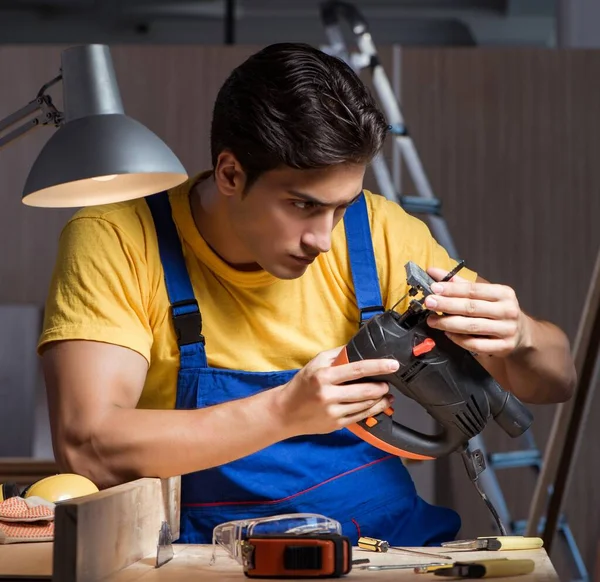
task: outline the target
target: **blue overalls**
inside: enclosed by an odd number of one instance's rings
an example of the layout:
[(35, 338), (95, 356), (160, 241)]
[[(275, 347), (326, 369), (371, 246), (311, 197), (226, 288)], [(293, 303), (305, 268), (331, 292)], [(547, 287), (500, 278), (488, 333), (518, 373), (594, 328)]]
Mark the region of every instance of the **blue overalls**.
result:
[[(460, 519), (454, 511), (428, 504), (417, 495), (412, 479), (400, 459), (371, 446), (345, 428), (329, 434), (299, 436), (279, 442), (248, 456), (220, 466), (182, 476), (180, 543), (211, 543), (214, 526), (230, 520), (302, 512), (319, 513), (339, 521), (355, 546), (360, 535), (386, 539), (391, 545), (406, 546), (435, 545), (454, 538), (460, 526)], [(180, 351), (180, 366), (177, 389), (176, 409), (192, 409), (216, 405), (235, 399), (244, 398), (288, 382), (297, 371), (253, 372), (208, 367), (199, 309), (188, 274), (167, 194), (163, 193), (147, 197), (157, 231), (160, 253)], [(352, 274), (362, 321), (383, 310), (365, 199), (363, 195), (357, 202), (348, 208), (344, 218)]]

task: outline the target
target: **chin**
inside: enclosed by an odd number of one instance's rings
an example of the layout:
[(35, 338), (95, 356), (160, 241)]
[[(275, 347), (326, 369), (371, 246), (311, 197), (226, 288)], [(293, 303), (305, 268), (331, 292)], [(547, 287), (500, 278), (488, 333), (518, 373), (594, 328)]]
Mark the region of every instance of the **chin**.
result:
[(295, 279), (301, 276), (307, 271), (308, 265), (300, 265), (292, 267), (282, 265), (278, 264), (279, 265), (272, 265), (265, 269), (271, 274), (276, 277), (280, 279), (286, 280), (290, 280)]

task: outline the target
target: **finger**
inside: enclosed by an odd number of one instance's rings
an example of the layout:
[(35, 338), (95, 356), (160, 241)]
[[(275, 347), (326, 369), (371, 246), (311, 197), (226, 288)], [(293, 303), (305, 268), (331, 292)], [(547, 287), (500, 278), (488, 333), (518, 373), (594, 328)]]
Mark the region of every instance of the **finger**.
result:
[(330, 410), (332, 415), (337, 418), (341, 418), (354, 415), (366, 414), (373, 409), (374, 406), (383, 402), (384, 405), (383, 410), (390, 406), (393, 401), (393, 397), (390, 395), (385, 395), (384, 397), (376, 399), (364, 400), (359, 402), (331, 405)]
[(340, 365), (332, 366), (326, 369), (327, 378), (331, 384), (340, 384), (345, 382), (349, 382), (363, 378), (388, 374), (395, 372), (399, 366), (397, 360), (386, 358), (384, 359), (367, 359)]
[(491, 336), (499, 338), (507, 338), (515, 335), (517, 331), (517, 327), (515, 322), (482, 318), (457, 316), (436, 316), (434, 315), (429, 317), (427, 321), (429, 326), (447, 332), (466, 335), (487, 336)]
[(350, 414), (340, 419), (341, 423), (341, 426), (347, 426), (355, 423), (370, 417), (375, 416), (381, 413), (389, 407), (392, 401), (386, 398), (382, 398), (381, 400), (372, 406), (365, 410), (355, 414)]
[(431, 289), (436, 296), (457, 297), (482, 300), (487, 301), (500, 301), (510, 299), (514, 297), (514, 292), (510, 287), (503, 285), (487, 283), (479, 283), (467, 281), (449, 281), (451, 282), (436, 283), (432, 284)]
[[(436, 267), (431, 267), (427, 269), (427, 273), (436, 281), (440, 281), (448, 275), (449, 271)], [(450, 281), (456, 282), (454, 281), (465, 282), (468, 280), (457, 274), (453, 276)]]
[(429, 295), (425, 301), (425, 306), (432, 310), (448, 314), (463, 315), (471, 317), (483, 317), (495, 319), (516, 319), (517, 311), (506, 304), (509, 302), (497, 301), (486, 301), (475, 299), (460, 297), (453, 297), (434, 295)]
[(473, 352), (480, 354), (497, 355), (504, 355), (514, 349), (514, 342), (510, 340), (496, 338), (490, 339), (474, 336), (470, 336), (459, 334), (447, 333), (447, 335), (453, 342), (467, 350)]
[(358, 383), (343, 385), (331, 385), (325, 397), (325, 401), (337, 403), (345, 403), (364, 402), (368, 400), (378, 400), (389, 392), (389, 385), (384, 382), (368, 382), (363, 383)]

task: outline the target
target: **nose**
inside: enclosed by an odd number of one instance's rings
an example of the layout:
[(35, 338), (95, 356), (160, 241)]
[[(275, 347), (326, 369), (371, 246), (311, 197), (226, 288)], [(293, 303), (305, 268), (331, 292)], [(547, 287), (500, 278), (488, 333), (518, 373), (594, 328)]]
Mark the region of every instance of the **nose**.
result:
[(311, 223), (310, 228), (302, 235), (302, 244), (311, 254), (324, 253), (329, 251), (331, 247), (331, 235), (333, 228), (333, 212), (331, 216), (326, 215), (317, 217)]

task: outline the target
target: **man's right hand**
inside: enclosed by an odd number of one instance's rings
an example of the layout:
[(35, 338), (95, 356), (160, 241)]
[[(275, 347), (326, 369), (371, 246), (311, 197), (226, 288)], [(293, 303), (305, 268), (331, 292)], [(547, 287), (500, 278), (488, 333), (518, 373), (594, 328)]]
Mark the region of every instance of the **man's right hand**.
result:
[(290, 382), (276, 389), (274, 394), (276, 410), (293, 435), (329, 433), (384, 411), (391, 404), (392, 400), (387, 382), (356, 381), (365, 378), (393, 373), (398, 369), (398, 361), (389, 359), (369, 359), (336, 366), (332, 365), (342, 348), (336, 348), (319, 354), (298, 372)]

